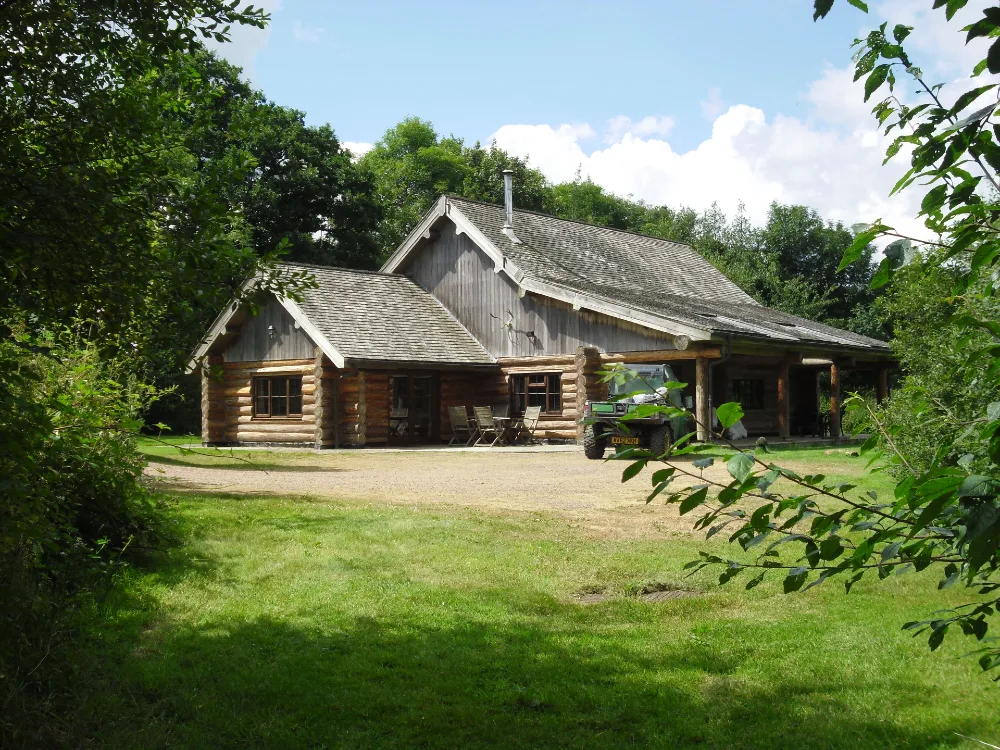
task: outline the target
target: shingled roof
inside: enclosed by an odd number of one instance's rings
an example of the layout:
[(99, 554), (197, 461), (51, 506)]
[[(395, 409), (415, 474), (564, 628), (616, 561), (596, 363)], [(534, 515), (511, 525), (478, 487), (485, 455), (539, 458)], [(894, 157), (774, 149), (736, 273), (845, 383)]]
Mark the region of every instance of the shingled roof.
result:
[[(888, 352), (885, 342), (770, 309), (759, 304), (688, 245), (523, 210), (514, 210), (513, 230), (517, 243), (504, 233), (504, 207), (446, 195), (428, 215), (436, 212), (476, 228), (470, 235), (502, 256), (500, 265), (516, 282), (533, 291), (541, 289), (571, 297), (585, 307), (588, 300), (598, 309), (602, 304), (636, 311), (669, 329), (672, 323), (681, 332), (694, 329), (711, 338), (731, 337), (762, 340), (789, 345), (823, 345), (849, 349)], [(391, 271), (401, 266), (413, 234), (384, 267)]]
[(279, 264), (293, 271), (306, 270), (316, 279), (318, 286), (305, 292), (299, 306), (301, 310), (345, 359), (450, 364), (489, 364), (494, 361), (480, 344), (435, 297), (406, 276), (300, 264)]
[[(291, 271), (306, 271), (316, 280), (316, 287), (304, 290), (300, 302), (283, 299), (279, 300), (306, 333), (339, 367), (378, 362), (414, 365), (469, 366), (494, 364), (494, 359), (436, 298), (405, 276), (378, 272), (370, 272), (307, 264), (281, 263), (277, 267)], [(209, 348), (236, 309), (232, 305), (216, 322), (202, 346), (193, 355), (192, 366)]]

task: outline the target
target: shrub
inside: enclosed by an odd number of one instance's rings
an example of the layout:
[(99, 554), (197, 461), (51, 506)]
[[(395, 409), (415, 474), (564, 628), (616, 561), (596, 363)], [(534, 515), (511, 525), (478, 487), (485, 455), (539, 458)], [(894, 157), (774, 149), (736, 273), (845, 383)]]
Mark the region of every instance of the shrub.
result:
[(93, 347), (80, 345), (72, 334), (35, 339), (15, 330), (0, 345), (0, 492), (5, 500), (0, 506), (0, 705), (0, 733), (16, 744), (29, 744), (39, 737), (24, 736), (26, 726), (34, 733), (47, 724), (44, 715), (59, 677), (60, 658), (52, 654), (61, 650), (73, 628), (75, 615), (87, 600), (100, 596), (130, 552), (156, 544), (153, 499), (142, 483), (143, 462), (133, 444), (137, 413), (153, 394), (128, 374), (128, 362), (102, 362)]

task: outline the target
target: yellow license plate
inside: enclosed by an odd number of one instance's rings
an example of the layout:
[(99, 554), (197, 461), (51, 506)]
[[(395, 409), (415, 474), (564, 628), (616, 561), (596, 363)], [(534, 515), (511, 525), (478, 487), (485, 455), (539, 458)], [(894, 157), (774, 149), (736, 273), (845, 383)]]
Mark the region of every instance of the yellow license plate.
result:
[(639, 438), (632, 436), (612, 436), (611, 441), (612, 445), (639, 445)]

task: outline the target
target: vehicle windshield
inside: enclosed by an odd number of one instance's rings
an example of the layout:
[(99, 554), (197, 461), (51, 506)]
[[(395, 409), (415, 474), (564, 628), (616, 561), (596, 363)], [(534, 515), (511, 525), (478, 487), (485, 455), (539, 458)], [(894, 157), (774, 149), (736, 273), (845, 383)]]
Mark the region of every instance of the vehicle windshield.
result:
[(666, 365), (652, 366), (648, 365), (626, 364), (623, 367), (635, 372), (635, 376), (622, 379), (616, 378), (611, 382), (609, 390), (611, 396), (618, 397), (636, 393), (651, 393), (663, 386), (665, 382), (675, 381), (676, 379), (670, 367)]

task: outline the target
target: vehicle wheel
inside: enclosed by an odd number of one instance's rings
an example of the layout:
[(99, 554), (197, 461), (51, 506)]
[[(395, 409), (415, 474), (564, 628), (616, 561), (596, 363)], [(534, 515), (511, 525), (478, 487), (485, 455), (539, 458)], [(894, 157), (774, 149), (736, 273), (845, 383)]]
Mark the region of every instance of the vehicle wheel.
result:
[(658, 457), (663, 455), (672, 444), (672, 434), (669, 426), (663, 425), (653, 431), (650, 435), (650, 450), (654, 456)]
[(593, 425), (587, 425), (585, 428), (583, 442), (585, 456), (589, 459), (603, 459), (607, 445), (607, 437), (603, 435), (601, 431)]

